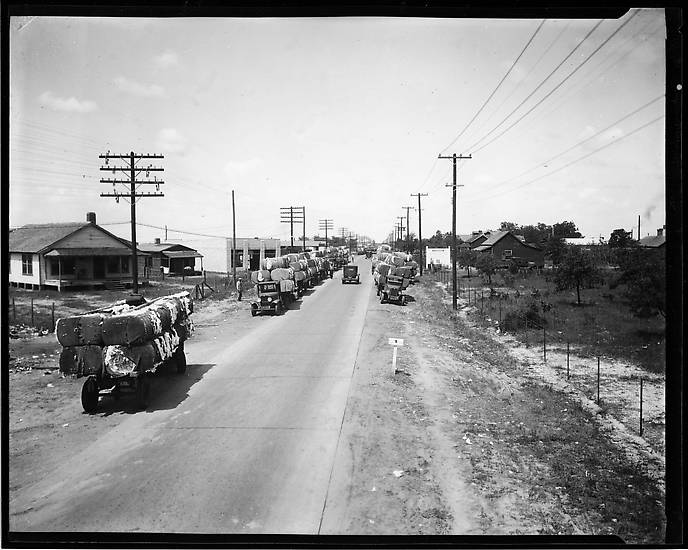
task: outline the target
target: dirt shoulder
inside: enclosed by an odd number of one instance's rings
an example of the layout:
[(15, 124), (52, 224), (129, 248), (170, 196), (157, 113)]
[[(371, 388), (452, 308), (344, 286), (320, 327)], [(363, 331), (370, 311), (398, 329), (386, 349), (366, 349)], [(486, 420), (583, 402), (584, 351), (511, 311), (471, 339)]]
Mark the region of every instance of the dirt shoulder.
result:
[[(475, 328), (446, 306), (444, 290), (431, 281), (408, 288), (413, 300), (406, 306), (371, 304), (366, 320), (340, 445), (350, 460), (351, 486), (341, 488), (338, 532), (369, 534), (535, 534), (605, 535), (615, 534), (632, 543), (658, 543), (663, 540), (664, 518), (662, 487), (641, 458), (634, 462), (609, 434), (603, 413), (584, 404), (579, 396), (562, 391), (546, 381), (526, 375), (527, 365), (493, 334)], [(404, 338), (404, 346), (399, 348), (398, 373), (392, 373), (389, 337)]]

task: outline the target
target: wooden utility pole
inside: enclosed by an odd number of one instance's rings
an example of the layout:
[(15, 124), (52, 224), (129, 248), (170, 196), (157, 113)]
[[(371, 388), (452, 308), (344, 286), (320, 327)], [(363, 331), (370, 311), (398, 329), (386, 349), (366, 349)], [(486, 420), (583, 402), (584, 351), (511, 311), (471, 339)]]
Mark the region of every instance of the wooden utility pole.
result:
[(421, 196), (428, 196), (428, 193), (421, 194), (420, 192), (415, 194), (411, 194), (411, 196), (417, 196), (418, 200), (418, 235), (420, 255), (420, 275), (424, 274), (423, 273), (424, 261), (422, 237), (421, 228), (422, 228), (421, 221)]
[(234, 189), (231, 193), (232, 199), (232, 278), (233, 283), (236, 288), (236, 236), (235, 213), (235, 204)]
[(319, 229), (322, 230), (324, 229), (325, 233), (325, 245), (327, 248), (328, 240), (327, 236), (328, 234), (328, 230), (332, 230), (333, 228), (333, 220), (331, 219), (320, 219), (319, 222)]
[(303, 249), (305, 250), (305, 206), (297, 207), (291, 206), (289, 207), (280, 207), (281, 221), (283, 223), (290, 223), (290, 228), (291, 246), (293, 249), (294, 243), (294, 238), (293, 229), (294, 223), (303, 223)]
[[(150, 154), (136, 154), (132, 151), (127, 155), (115, 155), (108, 152), (98, 157), (105, 160), (105, 166), (100, 167), (100, 171), (110, 171), (114, 174), (119, 171), (129, 176), (129, 180), (122, 180), (114, 178), (101, 178), (100, 183), (112, 184), (113, 190), (118, 185), (130, 186), (127, 194), (116, 190), (108, 193), (101, 193), (100, 197), (114, 197), (118, 204), (120, 198), (130, 203), (131, 222), (132, 279), (133, 294), (138, 294), (138, 261), (136, 235), (136, 199), (142, 197), (164, 197), (164, 194), (159, 192), (160, 185), (165, 183), (155, 177), (151, 181), (149, 177), (151, 172), (164, 171), (163, 167), (145, 166), (138, 166), (139, 162), (144, 159), (163, 159), (164, 155)], [(137, 185), (156, 185), (156, 192), (136, 192)], [(109, 166), (110, 159), (116, 159), (124, 162), (124, 166)], [(135, 179), (144, 172), (147, 179), (141, 180)]]
[(457, 310), (457, 272), (456, 268), (457, 260), (456, 229), (456, 199), (457, 177), (457, 167), (456, 163), (457, 159), (472, 159), (471, 155), (466, 156), (460, 155), (456, 156), (455, 152), (452, 156), (445, 156), (439, 155), (438, 159), (452, 159), (453, 163), (453, 183), (451, 186), (453, 191), (452, 196), (452, 247), (451, 251), (452, 259), (453, 298), (453, 309)]
[(410, 209), (411, 209), (415, 208), (411, 206), (403, 206), (402, 208), (406, 209), (406, 229), (407, 227), (406, 236), (406, 249), (407, 253), (410, 253), (410, 234), (409, 213)]
[(403, 227), (404, 216), (396, 216), (399, 221), (399, 241), (403, 241), (404, 235), (404, 225)]

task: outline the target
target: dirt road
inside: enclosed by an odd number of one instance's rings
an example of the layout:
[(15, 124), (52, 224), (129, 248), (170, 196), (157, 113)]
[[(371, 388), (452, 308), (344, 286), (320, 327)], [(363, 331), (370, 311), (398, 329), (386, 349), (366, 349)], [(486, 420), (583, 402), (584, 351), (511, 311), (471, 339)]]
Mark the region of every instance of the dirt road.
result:
[[(197, 332), (187, 347), (189, 370), (185, 376), (161, 375), (155, 381), (155, 398), (147, 412), (137, 412), (127, 401), (103, 402), (98, 415), (83, 415), (78, 404), (78, 381), (37, 370), (12, 373), (10, 399), (10, 518), (12, 530), (233, 533), (388, 534), (553, 534), (618, 535), (628, 542), (659, 543), (663, 536), (663, 494), (643, 463), (633, 463), (603, 428), (599, 415), (569, 394), (537, 380), (501, 340), (448, 312), (443, 291), (430, 281), (409, 288), (409, 305), (380, 304), (370, 281), (369, 262), (360, 258), (362, 285), (341, 285), (339, 276), (322, 284), (282, 317), (250, 318), (245, 304), (221, 303), (196, 314)], [(392, 371), (390, 337), (403, 338), (396, 372)], [(50, 365), (49, 347), (32, 361)]]

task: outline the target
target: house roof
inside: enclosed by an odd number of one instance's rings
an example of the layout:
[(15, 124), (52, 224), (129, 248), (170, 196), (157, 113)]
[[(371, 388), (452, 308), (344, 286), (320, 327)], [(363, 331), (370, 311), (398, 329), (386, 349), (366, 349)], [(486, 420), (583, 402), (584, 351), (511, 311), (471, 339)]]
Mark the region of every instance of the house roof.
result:
[(540, 248), (536, 246), (521, 240), (518, 236), (514, 235), (509, 231), (497, 231), (490, 234), (484, 242), (479, 246), (474, 249), (477, 251), (482, 251), (486, 250), (490, 248), (505, 237), (510, 234), (522, 245), (536, 250), (540, 250)]
[(178, 243), (172, 243), (168, 242), (166, 243), (145, 243), (139, 244), (139, 249), (143, 251), (153, 253), (157, 252), (164, 253), (172, 250), (177, 251), (187, 251), (196, 252), (196, 250), (192, 248), (182, 244)]
[(660, 247), (664, 245), (666, 241), (665, 235), (656, 235), (652, 236), (641, 238), (639, 242), (639, 246), (643, 247), (654, 248)]
[(80, 230), (91, 225), (121, 243), (126, 247), (130, 247), (130, 242), (115, 235), (97, 225), (86, 221), (82, 222), (61, 223), (39, 224), (31, 224), (10, 230), (8, 242), (8, 252), (39, 253), (49, 249), (67, 237)]

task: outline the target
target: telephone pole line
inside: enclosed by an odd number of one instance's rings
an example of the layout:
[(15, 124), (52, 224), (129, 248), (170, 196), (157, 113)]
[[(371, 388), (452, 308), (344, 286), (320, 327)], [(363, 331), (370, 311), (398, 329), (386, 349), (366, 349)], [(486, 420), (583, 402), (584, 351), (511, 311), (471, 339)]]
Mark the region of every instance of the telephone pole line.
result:
[[(118, 204), (121, 198), (130, 203), (131, 221), (132, 279), (133, 294), (138, 294), (138, 261), (136, 235), (136, 199), (142, 197), (165, 197), (160, 191), (160, 185), (165, 184), (155, 176), (150, 181), (150, 172), (164, 171), (164, 168), (150, 165), (144, 166), (138, 165), (142, 159), (163, 159), (164, 155), (152, 154), (136, 154), (132, 151), (128, 154), (115, 155), (109, 152), (99, 155), (99, 159), (104, 159), (105, 165), (100, 167), (101, 171), (116, 173), (121, 172), (128, 175), (129, 179), (101, 178), (99, 183), (112, 184), (114, 191), (99, 194), (103, 197), (114, 197)], [(156, 185), (156, 192), (137, 192), (136, 188), (140, 185)], [(116, 191), (117, 185), (129, 186), (128, 192)], [(121, 161), (122, 165), (110, 165), (110, 159)], [(135, 179), (145, 172), (146, 179), (139, 180)]]
[(296, 207), (292, 206), (288, 207), (280, 207), (281, 223), (290, 223), (290, 228), (291, 246), (293, 249), (294, 243), (294, 234), (293, 229), (294, 223), (303, 223), (303, 241), (302, 246), (305, 251), (305, 206)]
[(410, 209), (414, 209), (414, 207), (410, 206), (404, 206), (401, 208), (406, 209), (406, 229), (407, 227), (406, 236), (406, 249), (407, 253), (410, 253), (410, 234), (409, 213)]
[(411, 194), (412, 197), (415, 196), (418, 198), (418, 235), (420, 255), (420, 274), (422, 277), (424, 264), (423, 259), (423, 248), (421, 228), (421, 197), (428, 196), (428, 193), (420, 193)]
[(319, 222), (319, 230), (324, 230), (325, 232), (325, 245), (327, 248), (328, 240), (327, 236), (328, 234), (328, 229), (331, 230), (333, 229), (333, 219), (320, 219)]
[(403, 241), (404, 229), (403, 223), (404, 217), (405, 216), (397, 216), (399, 227), (399, 241)]
[(457, 177), (457, 167), (456, 163), (457, 159), (472, 159), (471, 155), (466, 156), (454, 154), (450, 156), (445, 156), (439, 155), (437, 159), (451, 159), (453, 162), (453, 184), (451, 185), (453, 193), (452, 194), (452, 247), (451, 251), (452, 259), (453, 300), (453, 309), (457, 310), (457, 271), (456, 267), (457, 263), (456, 225), (456, 199)]
[(234, 189), (231, 193), (232, 201), (232, 277), (232, 281), (236, 289), (236, 236), (235, 213), (235, 204)]

